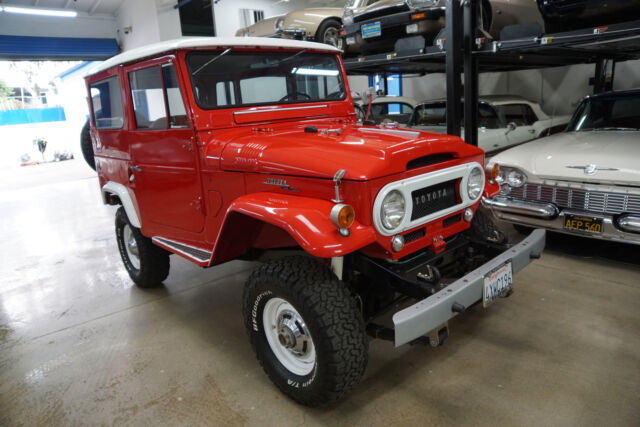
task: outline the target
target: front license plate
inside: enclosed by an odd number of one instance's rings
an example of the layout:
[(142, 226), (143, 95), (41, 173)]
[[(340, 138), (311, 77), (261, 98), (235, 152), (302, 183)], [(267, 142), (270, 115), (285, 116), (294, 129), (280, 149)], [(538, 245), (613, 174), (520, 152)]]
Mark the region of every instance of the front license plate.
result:
[(603, 220), (600, 218), (587, 217), (574, 215), (566, 215), (564, 221), (564, 228), (572, 230), (585, 231), (595, 233), (602, 233), (602, 228)]
[(375, 22), (370, 24), (365, 24), (361, 26), (361, 30), (362, 36), (363, 39), (376, 37), (381, 36), (381, 23), (379, 22)]
[(512, 264), (510, 260), (507, 263), (489, 273), (484, 277), (483, 296), (483, 306), (486, 307), (496, 299), (507, 294), (512, 289), (513, 277)]

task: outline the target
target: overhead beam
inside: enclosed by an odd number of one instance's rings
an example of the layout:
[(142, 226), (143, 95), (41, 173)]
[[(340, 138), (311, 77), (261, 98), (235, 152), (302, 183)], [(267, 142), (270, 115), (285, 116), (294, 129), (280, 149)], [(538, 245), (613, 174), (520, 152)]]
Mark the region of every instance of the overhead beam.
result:
[(92, 15), (98, 7), (100, 5), (101, 1), (102, 0), (94, 0), (94, 2), (88, 13), (90, 14), (88, 15)]

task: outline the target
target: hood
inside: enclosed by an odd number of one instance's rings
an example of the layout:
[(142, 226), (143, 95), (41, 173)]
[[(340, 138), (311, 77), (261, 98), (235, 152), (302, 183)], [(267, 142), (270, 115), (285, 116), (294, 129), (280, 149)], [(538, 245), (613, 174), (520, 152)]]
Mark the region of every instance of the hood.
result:
[[(529, 174), (545, 179), (562, 180), (620, 185), (640, 185), (640, 131), (583, 131), (581, 132), (564, 132), (510, 149), (492, 158), (491, 164), (497, 163), (519, 167)], [(594, 174), (586, 174), (585, 169), (589, 164), (597, 167)]]
[[(319, 133), (305, 132), (304, 125), (280, 130), (276, 129), (242, 131), (242, 135), (238, 135), (238, 129), (228, 131), (230, 135), (218, 134), (216, 139), (228, 141), (222, 150), (220, 161), (221, 169), (229, 171), (240, 171), (326, 178), (331, 179), (339, 169), (347, 170), (345, 179), (358, 180), (367, 180), (406, 171), (408, 161), (435, 154), (450, 153), (455, 157), (464, 157), (481, 154), (481, 150), (466, 144), (459, 138), (450, 136), (404, 129), (389, 129), (371, 126), (347, 125), (339, 126), (328, 122), (326, 126), (314, 123)], [(321, 132), (330, 129), (328, 133)], [(339, 134), (335, 129), (341, 129)]]

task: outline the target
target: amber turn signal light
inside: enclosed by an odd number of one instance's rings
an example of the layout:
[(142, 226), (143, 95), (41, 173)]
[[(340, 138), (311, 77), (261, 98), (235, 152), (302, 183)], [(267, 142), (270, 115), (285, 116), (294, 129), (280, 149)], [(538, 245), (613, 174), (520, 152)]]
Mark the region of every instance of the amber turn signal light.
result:
[(341, 229), (348, 229), (353, 223), (355, 219), (355, 212), (352, 206), (345, 204), (336, 204), (332, 209), (330, 215), (331, 220), (334, 225)]
[(424, 12), (420, 12), (422, 13), (416, 13), (411, 15), (411, 19), (414, 20), (418, 20), (427, 18), (426, 17), (426, 13)]
[(500, 175), (500, 169), (499, 164), (496, 163), (492, 168), (491, 173), (491, 179), (494, 180)]

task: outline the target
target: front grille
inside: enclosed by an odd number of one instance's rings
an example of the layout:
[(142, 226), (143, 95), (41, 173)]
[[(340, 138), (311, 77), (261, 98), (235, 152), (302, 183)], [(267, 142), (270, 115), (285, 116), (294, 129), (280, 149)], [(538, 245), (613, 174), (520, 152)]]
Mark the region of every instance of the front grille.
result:
[(435, 185), (416, 190), (411, 193), (413, 209), (411, 219), (412, 221), (423, 217), (433, 213), (450, 207), (456, 205), (457, 201), (457, 196), (455, 190), (456, 185), (456, 180), (451, 180)]
[(381, 8), (369, 11), (354, 15), (354, 22), (358, 23), (384, 16), (390, 15), (399, 12), (408, 11), (409, 9), (405, 3), (388, 7)]
[(405, 243), (408, 243), (412, 241), (417, 240), (425, 236), (426, 235), (426, 231), (424, 227), (422, 228), (403, 235)]
[(509, 196), (518, 199), (528, 201), (534, 201), (546, 203), (552, 203), (561, 208), (578, 210), (580, 211), (614, 215), (626, 212), (640, 213), (640, 195), (609, 192), (589, 191), (548, 185), (536, 184), (526, 184), (522, 187), (518, 188), (513, 188)]

